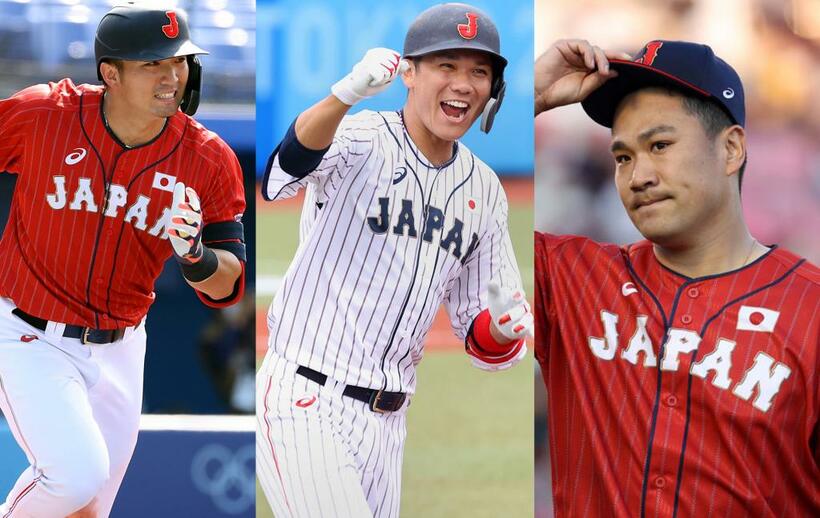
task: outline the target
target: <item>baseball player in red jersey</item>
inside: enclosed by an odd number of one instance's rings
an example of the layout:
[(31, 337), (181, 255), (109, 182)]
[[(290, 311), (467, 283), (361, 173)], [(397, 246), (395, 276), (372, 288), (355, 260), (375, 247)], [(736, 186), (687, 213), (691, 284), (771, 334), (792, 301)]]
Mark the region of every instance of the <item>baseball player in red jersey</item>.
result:
[(616, 186), (630, 219), (647, 240), (628, 246), (601, 244), (584, 237), (536, 234), (536, 352), (549, 395), (549, 428), (556, 516), (612, 517), (737, 516), (774, 517), (818, 516), (820, 509), (818, 429), (818, 270), (814, 265), (775, 245), (763, 245), (750, 234), (741, 211), (740, 185), (746, 161), (744, 93), (739, 76), (706, 45), (669, 41), (651, 41), (633, 59), (609, 53), (580, 40), (559, 41), (535, 62), (536, 113), (579, 101), (592, 120), (611, 128)]
[(0, 246), (0, 407), (30, 463), (0, 506), (1, 517), (107, 517), (135, 446), (140, 415), (145, 344), (144, 317), (154, 298), (153, 284), (169, 256), (174, 255), (186, 279), (204, 303), (216, 307), (232, 304), (241, 297), (245, 259), (241, 218), (244, 208), (241, 168), (232, 150), (218, 137), (191, 119), (198, 102), (201, 69), (195, 55), (205, 53), (191, 42), (183, 12), (151, 9), (130, 4), (113, 8), (99, 23), (95, 45), (98, 73), (105, 86), (75, 85), (68, 79), (26, 89), (0, 103), (0, 169), (18, 175), (9, 218)]

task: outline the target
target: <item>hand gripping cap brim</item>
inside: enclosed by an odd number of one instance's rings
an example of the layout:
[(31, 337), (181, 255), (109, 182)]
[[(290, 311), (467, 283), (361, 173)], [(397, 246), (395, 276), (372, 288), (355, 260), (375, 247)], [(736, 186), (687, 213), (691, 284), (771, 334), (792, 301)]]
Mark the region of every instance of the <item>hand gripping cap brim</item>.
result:
[(95, 41), (95, 51), (98, 75), (100, 79), (99, 64), (104, 59), (117, 59), (131, 61), (156, 61), (174, 57), (209, 53), (191, 42), (186, 14), (182, 11), (150, 8), (129, 3), (114, 8), (103, 17), (98, 26)]
[(448, 3), (431, 7), (420, 14), (411, 25), (405, 37), (403, 56), (408, 57), (420, 56), (431, 53), (445, 50), (468, 49), (486, 52), (492, 55), (502, 73), (508, 62), (500, 53), (500, 40), (496, 26), (484, 12), (472, 6), (461, 3)]
[(610, 60), (611, 67), (618, 72), (618, 76), (609, 80), (587, 97), (582, 103), (583, 110), (596, 122), (606, 127), (612, 127), (617, 109), (622, 100), (631, 93), (644, 88), (659, 87), (682, 91), (713, 101), (724, 110), (734, 123), (744, 126), (745, 122), (744, 92), (740, 78), (733, 68), (715, 55), (709, 46), (694, 43), (656, 40), (647, 44), (635, 57), (633, 61)]

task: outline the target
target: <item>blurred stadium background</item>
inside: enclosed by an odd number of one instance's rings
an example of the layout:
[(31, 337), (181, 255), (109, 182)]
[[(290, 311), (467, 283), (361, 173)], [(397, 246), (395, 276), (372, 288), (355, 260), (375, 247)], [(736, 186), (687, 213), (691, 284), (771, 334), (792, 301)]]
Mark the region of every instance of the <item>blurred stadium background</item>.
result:
[[(599, 46), (634, 53), (653, 38), (705, 42), (737, 69), (744, 83), (746, 95), (749, 161), (743, 184), (743, 199), (746, 217), (754, 235), (767, 245), (777, 243), (817, 263), (820, 258), (820, 242), (817, 237), (820, 220), (820, 108), (817, 93), (820, 89), (820, 0), (536, 0), (535, 54), (539, 55), (557, 38), (584, 38)], [(535, 119), (536, 182), (536, 229), (561, 234), (585, 234), (604, 242), (627, 243), (641, 238), (625, 214), (613, 184), (614, 163), (609, 152), (609, 130), (593, 123), (578, 105), (557, 109)], [(540, 374), (536, 372), (536, 517), (551, 517), (550, 491), (546, 428), (546, 400)]]
[[(188, 11), (193, 40), (211, 53), (201, 58), (204, 70), (202, 103), (195, 118), (224, 139), (235, 150), (245, 173), (248, 206), (244, 219), (248, 257), (245, 302), (223, 311), (211, 310), (200, 303), (171, 259), (156, 284), (156, 301), (149, 313), (143, 424), (138, 447), (111, 516), (254, 516), (254, 418), (214, 414), (248, 414), (254, 411), (254, 343), (255, 215), (255, 109), (255, 5), (253, 0), (182, 0), (161, 2), (161, 6), (178, 6)], [(117, 2), (97, 0), (0, 0), (0, 99), (30, 85), (70, 77), (76, 82), (97, 83), (94, 58), (94, 35), (98, 20)], [(0, 417), (0, 499), (4, 497), (26, 462)], [(16, 176), (0, 173), (0, 227), (5, 225)], [(155, 414), (202, 414), (198, 416), (166, 417)]]
[[(419, 368), (418, 390), (408, 415), (408, 438), (404, 454), (402, 517), (462, 517), (530, 516), (532, 509), (532, 373), (529, 361), (505, 373), (487, 374), (472, 367), (445, 319), (438, 317), (424, 347), (427, 353)], [(328, 94), (331, 85), (347, 73), (370, 47), (383, 46), (401, 50), (406, 29), (418, 13), (438, 2), (414, 0), (399, 2), (378, 1), (260, 0), (257, 6), (258, 45), (257, 78), (257, 176), (261, 179), (267, 158), (294, 119), (302, 111)], [(503, 53), (510, 62), (505, 75), (508, 93), (491, 134), (485, 135), (475, 127), (462, 140), (501, 175), (510, 203), (510, 230), (527, 292), (532, 293), (532, 67), (533, 3), (529, 0), (516, 0), (503, 3), (486, 1), (469, 2), (485, 10), (499, 26)], [(267, 204), (258, 198), (257, 357), (260, 361), (266, 349), (265, 313), (298, 245), (299, 199)], [(395, 110), (402, 106), (407, 92), (399, 81), (389, 90), (355, 108)], [(258, 491), (258, 518), (272, 516), (263, 495)]]

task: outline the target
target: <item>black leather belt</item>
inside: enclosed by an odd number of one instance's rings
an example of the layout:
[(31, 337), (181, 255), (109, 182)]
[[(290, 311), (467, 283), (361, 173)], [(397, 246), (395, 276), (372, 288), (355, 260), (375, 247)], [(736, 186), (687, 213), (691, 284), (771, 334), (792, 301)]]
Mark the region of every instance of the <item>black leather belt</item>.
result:
[[(347, 385), (343, 391), (343, 395), (367, 403), (372, 411), (380, 413), (398, 411), (402, 406), (406, 398), (406, 394), (401, 392), (390, 392), (379, 390)], [(327, 380), (327, 376), (319, 372), (304, 366), (299, 366), (296, 373), (313, 381), (320, 385), (324, 386)]]
[[(107, 330), (84, 327), (74, 325), (66, 324), (63, 334), (64, 337), (80, 339), (81, 343), (86, 344), (107, 344), (120, 339), (124, 336), (126, 328), (122, 328)], [(46, 331), (48, 321), (28, 314), (18, 308), (14, 308), (12, 313), (30, 325), (42, 331)]]

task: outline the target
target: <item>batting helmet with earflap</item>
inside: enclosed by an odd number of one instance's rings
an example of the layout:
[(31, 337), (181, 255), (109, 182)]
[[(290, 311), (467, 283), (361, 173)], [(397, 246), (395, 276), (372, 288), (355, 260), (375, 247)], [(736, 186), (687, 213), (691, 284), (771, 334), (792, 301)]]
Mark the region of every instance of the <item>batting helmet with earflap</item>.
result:
[(475, 50), (487, 53), (493, 58), (493, 79), (490, 96), (482, 114), (481, 128), (486, 134), (490, 131), (496, 114), (501, 106), (506, 86), (503, 76), (507, 61), (500, 53), (500, 39), (496, 26), (484, 12), (472, 6), (461, 3), (446, 3), (429, 8), (420, 14), (411, 25), (405, 37), (403, 56), (412, 58), (439, 51), (463, 49)]
[(183, 11), (176, 9), (164, 9), (139, 5), (134, 2), (127, 3), (116, 6), (103, 16), (97, 28), (95, 43), (95, 53), (98, 79), (102, 80), (100, 65), (105, 59), (114, 59), (130, 61), (157, 61), (180, 56), (187, 56), (189, 68), (189, 77), (180, 107), (185, 114), (192, 115), (196, 112), (199, 102), (201, 83), (201, 65), (196, 55), (209, 53), (191, 42), (187, 18)]

